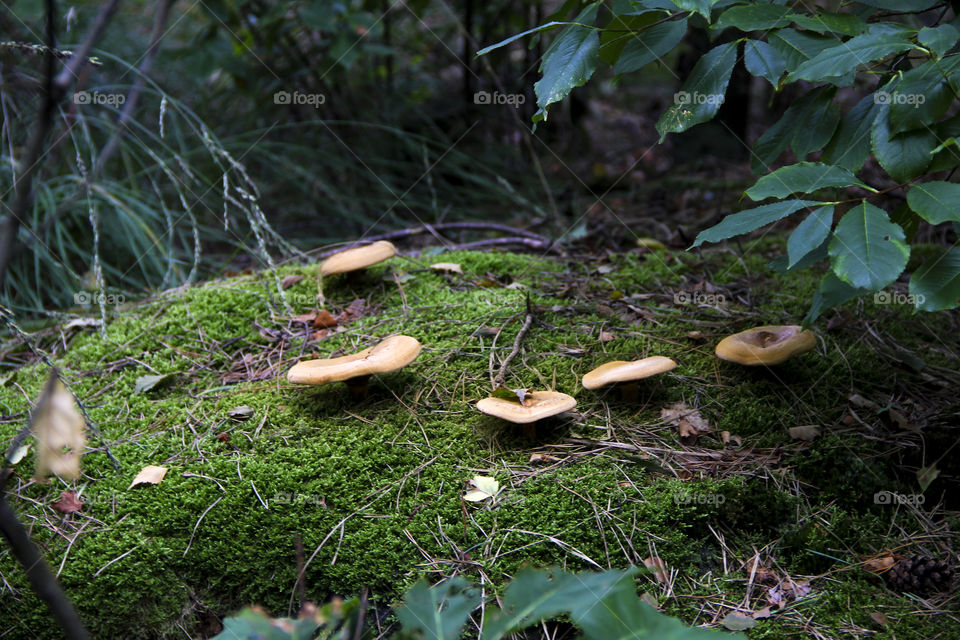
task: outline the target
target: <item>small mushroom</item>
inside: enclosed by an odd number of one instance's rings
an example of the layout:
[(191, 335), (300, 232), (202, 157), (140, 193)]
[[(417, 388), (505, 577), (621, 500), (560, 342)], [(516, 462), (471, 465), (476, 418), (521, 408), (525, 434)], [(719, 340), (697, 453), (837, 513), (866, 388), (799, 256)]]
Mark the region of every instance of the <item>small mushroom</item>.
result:
[(631, 402), (636, 400), (639, 380), (672, 370), (677, 366), (676, 362), (668, 357), (660, 356), (653, 356), (633, 361), (613, 361), (603, 364), (584, 375), (582, 379), (582, 386), (587, 389), (595, 389), (612, 384), (618, 384), (623, 399)]
[(715, 354), (721, 359), (749, 366), (780, 364), (795, 354), (808, 352), (816, 347), (816, 337), (811, 331), (795, 325), (785, 325), (783, 326), (761, 326), (737, 333), (723, 339), (716, 345)]
[(339, 273), (350, 272), (366, 268), (395, 256), (397, 252), (395, 247), (390, 241), (378, 241), (370, 244), (341, 251), (330, 256), (320, 265), (321, 275), (325, 276)]
[(319, 385), (342, 381), (347, 384), (354, 398), (363, 399), (366, 395), (370, 375), (395, 371), (404, 367), (417, 358), (421, 349), (421, 343), (414, 338), (402, 335), (397, 335), (386, 339), (374, 346), (353, 354), (334, 358), (309, 360), (297, 363), (288, 371), (287, 378), (292, 384)]
[(521, 402), (494, 396), (482, 399), (476, 403), (477, 409), (484, 414), (499, 418), (517, 424), (528, 425), (523, 431), (530, 437), (535, 438), (535, 428), (533, 424), (537, 421), (575, 408), (577, 403), (575, 398), (563, 393), (551, 391), (530, 391), (525, 394)]

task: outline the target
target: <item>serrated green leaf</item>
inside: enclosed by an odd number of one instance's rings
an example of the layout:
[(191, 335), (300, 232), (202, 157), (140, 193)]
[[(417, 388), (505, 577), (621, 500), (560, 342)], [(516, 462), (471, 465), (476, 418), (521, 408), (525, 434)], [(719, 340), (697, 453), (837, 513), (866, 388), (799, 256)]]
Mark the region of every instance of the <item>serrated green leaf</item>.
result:
[(756, 142), (751, 158), (751, 168), (754, 173), (766, 172), (788, 145), (794, 146), (794, 152), (799, 156), (802, 151), (807, 153), (820, 148), (830, 140), (839, 120), (839, 107), (831, 102), (836, 91), (833, 87), (821, 86), (805, 94), (789, 107), (779, 121), (767, 129)]
[(872, 189), (859, 180), (849, 171), (843, 168), (814, 162), (803, 162), (781, 168), (759, 179), (756, 184), (746, 191), (746, 195), (756, 202), (770, 197), (783, 198), (796, 193), (808, 193), (824, 188), (858, 186), (873, 191)]
[(720, 0), (672, 0), (672, 2), (677, 8), (698, 13), (704, 17), (709, 24), (710, 21), (712, 6)]
[(919, 228), (921, 219), (917, 214), (913, 212), (907, 204), (901, 204), (892, 211), (890, 215), (891, 221), (903, 228), (907, 242), (911, 243), (916, 232)]
[(933, 181), (913, 185), (907, 193), (907, 200), (910, 208), (926, 221), (934, 225), (946, 222), (960, 222), (960, 184), (941, 181)]
[(790, 23), (790, 19), (786, 17), (793, 9), (782, 5), (762, 4), (737, 5), (728, 9), (719, 16), (716, 22), (711, 28), (719, 31), (730, 27), (734, 27), (742, 31), (747, 32), (758, 30), (766, 30), (785, 26)]
[(768, 36), (768, 42), (783, 58), (787, 63), (787, 70), (791, 71), (806, 61), (811, 59), (823, 51), (836, 46), (837, 42), (835, 37), (789, 28), (785, 28), (776, 31)]
[(910, 49), (913, 45), (910, 40), (910, 31), (903, 28), (894, 28), (888, 23), (880, 23), (867, 32), (820, 52), (812, 58), (800, 64), (788, 77), (791, 82), (799, 80), (818, 81), (841, 78), (853, 72), (860, 66)]
[(780, 274), (784, 274), (805, 269), (816, 263), (829, 258), (828, 249), (829, 240), (824, 240), (820, 245), (803, 257), (797, 262), (791, 266), (788, 255), (780, 256), (768, 263), (769, 268)]
[(828, 271), (822, 279), (817, 291), (815, 292), (811, 306), (803, 322), (804, 326), (810, 326), (825, 310), (839, 305), (861, 295), (869, 292), (865, 289), (853, 287), (836, 276), (832, 271)]
[(783, 218), (802, 208), (820, 205), (822, 202), (803, 200), (786, 200), (727, 215), (720, 223), (699, 233), (691, 248), (695, 248), (705, 242), (718, 242), (722, 240), (747, 233)]
[(403, 605), (395, 613), (403, 626), (404, 633), (428, 640), (449, 640), (458, 637), (470, 613), (480, 604), (481, 598), (479, 593), (461, 578), (454, 578), (430, 587), (424, 582), (418, 582), (406, 592)]
[(889, 125), (889, 105), (881, 105), (873, 124), (871, 134), (871, 144), (874, 156), (887, 173), (897, 182), (906, 182), (924, 172), (932, 159), (931, 153), (938, 143), (936, 135), (928, 129), (904, 132), (891, 137)]
[(918, 41), (924, 46), (933, 52), (937, 57), (941, 57), (956, 45), (957, 41), (960, 40), (960, 31), (951, 24), (942, 24), (933, 28), (929, 27), (925, 27), (920, 30), (918, 34)]
[(879, 290), (891, 283), (903, 272), (909, 258), (910, 248), (906, 243), (903, 229), (890, 221), (886, 212), (871, 204), (863, 202), (847, 212), (837, 225), (829, 246), (832, 270), (841, 279), (854, 287), (875, 291)]
[(822, 158), (827, 163), (842, 167), (852, 172), (859, 171), (870, 156), (871, 148), (871, 132), (874, 120), (880, 112), (880, 107), (872, 94), (863, 98), (844, 115), (833, 137), (824, 151)]
[(929, 260), (912, 274), (909, 287), (910, 294), (914, 295), (917, 309), (928, 311), (935, 311), (956, 308), (960, 302), (960, 248), (954, 247), (942, 255)]
[(600, 34), (600, 41), (599, 58), (607, 64), (615, 64), (621, 56), (626, 45), (640, 36), (654, 24), (666, 15), (661, 11), (647, 11), (639, 14), (615, 15)]
[(831, 231), (834, 208), (833, 204), (819, 208), (806, 217), (791, 234), (788, 240), (788, 269), (792, 269), (803, 259), (823, 245)]
[(830, 141), (834, 134), (841, 118), (840, 107), (832, 101), (836, 89), (830, 88), (822, 93), (820, 98), (809, 103), (805, 112), (799, 115), (799, 121), (800, 126), (795, 129), (790, 142), (791, 147), (798, 160), (804, 160), (808, 154), (821, 150)]
[(546, 119), (546, 110), (548, 106), (565, 98), (573, 88), (583, 85), (594, 73), (598, 60), (599, 36), (596, 30), (583, 25), (592, 25), (596, 18), (598, 3), (593, 3), (583, 10), (573, 22), (581, 24), (573, 24), (566, 26), (554, 40), (544, 55), (541, 66), (542, 78), (533, 85), (539, 109), (533, 118), (534, 123)]
[(787, 17), (801, 28), (821, 33), (825, 32), (853, 36), (860, 35), (867, 28), (867, 24), (862, 18), (853, 14), (817, 13), (814, 17), (801, 14), (792, 14)]
[(737, 56), (737, 42), (730, 42), (713, 48), (698, 60), (691, 73), (674, 99), (675, 103), (664, 112), (657, 121), (656, 126), (661, 141), (671, 132), (682, 132), (697, 124), (710, 120), (716, 114), (723, 102), (724, 96)]
[(687, 19), (683, 18), (679, 20), (667, 22), (654, 26), (632, 37), (626, 44), (614, 67), (614, 73), (619, 74), (633, 72), (660, 58), (673, 50), (681, 41), (687, 30)]
[(752, 75), (764, 78), (776, 88), (786, 69), (786, 62), (780, 54), (770, 45), (766, 42), (758, 40), (746, 40), (744, 48), (744, 59), (746, 68)]
[(954, 91), (949, 82), (950, 75), (955, 73), (960, 65), (960, 58), (954, 57), (947, 60), (931, 60), (902, 74), (899, 80), (892, 82), (875, 92), (875, 99), (882, 104), (890, 104), (890, 133), (895, 134), (913, 129), (925, 128), (942, 117), (953, 101)]

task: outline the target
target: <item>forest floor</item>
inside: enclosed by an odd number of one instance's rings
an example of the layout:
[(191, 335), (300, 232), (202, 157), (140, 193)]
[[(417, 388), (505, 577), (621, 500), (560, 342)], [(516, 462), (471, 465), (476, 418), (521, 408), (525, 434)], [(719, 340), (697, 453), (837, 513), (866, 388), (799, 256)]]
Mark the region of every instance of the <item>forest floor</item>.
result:
[[(717, 626), (732, 612), (751, 619), (750, 639), (875, 637), (902, 640), (960, 637), (960, 609), (953, 594), (899, 595), (870, 569), (897, 555), (923, 554), (956, 564), (960, 529), (956, 427), (960, 424), (960, 313), (912, 314), (912, 306), (862, 299), (830, 312), (816, 324), (817, 348), (774, 368), (747, 368), (716, 359), (712, 349), (723, 336), (757, 325), (800, 323), (818, 281), (815, 270), (783, 278), (766, 265), (783, 252), (784, 236), (774, 235), (690, 253), (674, 249), (690, 240), (677, 237), (662, 250), (639, 248), (630, 237), (616, 250), (599, 250), (587, 237), (554, 253), (532, 254), (427, 249), (391, 259), (356, 278), (332, 277), (323, 282), (323, 308), (337, 320), (333, 327), (313, 327), (318, 307), (317, 265), (288, 266), (164, 292), (151, 299), (112, 310), (105, 325), (72, 319), (29, 329), (34, 352), (20, 339), (2, 344), (3, 362), (15, 364), (0, 381), (0, 438), (7, 444), (22, 426), (50, 371), (36, 353), (48, 353), (95, 423), (78, 483), (31, 481), (36, 455), (28, 451), (8, 482), (10, 499), (96, 638), (205, 638), (217, 632), (223, 616), (255, 602), (277, 616), (298, 610), (302, 594), (315, 603), (368, 588), (377, 613), (369, 622), (380, 633), (390, 628), (389, 606), (415, 581), (461, 575), (496, 593), (520, 567), (560, 565), (572, 571), (650, 565), (639, 585), (663, 611), (696, 625)], [(367, 399), (353, 400), (345, 386), (296, 387), (284, 375), (298, 359), (353, 353), (397, 332), (423, 342), (420, 358), (401, 371), (374, 377)], [(577, 397), (576, 409), (526, 432), (477, 412), (527, 317), (528, 296), (533, 319), (506, 374), (506, 387), (559, 390)], [(0, 550), (0, 637), (59, 637), (8, 551)], [(680, 366), (641, 385), (637, 401), (582, 389), (580, 376), (601, 363), (667, 355)], [(461, 499), (475, 474), (496, 478), (503, 491), (477, 504)], [(683, 432), (665, 411), (679, 403), (698, 418), (696, 433)], [(169, 469), (160, 484), (129, 486), (145, 464)], [(64, 509), (63, 492), (74, 491), (84, 503), (79, 510)], [(459, 263), (462, 273), (431, 270), (434, 262)]]

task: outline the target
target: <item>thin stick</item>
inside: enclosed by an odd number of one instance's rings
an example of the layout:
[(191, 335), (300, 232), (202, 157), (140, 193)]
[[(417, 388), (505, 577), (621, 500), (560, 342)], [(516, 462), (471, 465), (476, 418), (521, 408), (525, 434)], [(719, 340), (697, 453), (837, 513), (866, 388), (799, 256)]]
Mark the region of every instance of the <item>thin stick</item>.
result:
[(523, 325), (515, 338), (512, 349), (502, 364), (499, 372), (492, 382), (494, 391), (503, 385), (509, 366), (512, 361), (519, 353), (522, 343), (534, 320), (534, 316), (530, 302), (529, 294), (527, 294), (526, 305), (526, 316)]

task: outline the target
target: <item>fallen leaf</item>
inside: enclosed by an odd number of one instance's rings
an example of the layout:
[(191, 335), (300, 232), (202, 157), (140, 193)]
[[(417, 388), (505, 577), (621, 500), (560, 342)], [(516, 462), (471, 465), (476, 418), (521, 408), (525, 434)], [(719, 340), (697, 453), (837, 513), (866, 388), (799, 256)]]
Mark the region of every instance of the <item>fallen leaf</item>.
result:
[(73, 329), (93, 328), (101, 326), (102, 322), (100, 319), (90, 318), (75, 318), (66, 323), (63, 327), (64, 332)]
[(754, 612), (751, 617), (756, 620), (769, 618), (771, 614), (771, 606), (766, 606)]
[(218, 442), (219, 441), (223, 443), (227, 445), (230, 441), (230, 433), (228, 432), (222, 432), (217, 435)]
[(254, 415), (255, 411), (253, 408), (246, 405), (241, 405), (228, 410), (227, 414), (232, 420), (243, 421), (248, 419)]
[(855, 406), (859, 408), (869, 409), (871, 410), (878, 411), (882, 408), (877, 403), (865, 398), (859, 394), (853, 394), (848, 397), (848, 401)]
[(443, 262), (435, 263), (429, 266), (434, 270), (448, 272), (459, 273), (463, 273), (461, 265), (456, 263)]
[(77, 496), (76, 492), (72, 490), (63, 491), (59, 500), (51, 505), (52, 508), (65, 514), (70, 513), (79, 512), (84, 504)]
[(794, 439), (806, 441), (814, 441), (820, 434), (820, 427), (816, 425), (803, 425), (790, 428), (788, 430), (790, 437)]
[(495, 498), (500, 492), (500, 484), (493, 478), (479, 475), (475, 475), (469, 483), (475, 488), (468, 492), (463, 496), (465, 500), (473, 502), (479, 502), (488, 499)]
[(499, 329), (495, 327), (489, 326), (482, 326), (477, 329), (471, 334), (472, 336), (489, 337), (493, 337), (498, 335)]
[(366, 306), (366, 302), (365, 299), (360, 298), (352, 300), (349, 305), (338, 314), (337, 319), (340, 324), (341, 324), (361, 316)]
[(886, 615), (880, 612), (874, 612), (869, 614), (869, 617), (876, 623), (881, 626), (885, 626), (888, 622), (888, 619)]
[(25, 444), (20, 446), (15, 450), (10, 453), (7, 459), (8, 464), (11, 466), (15, 465), (21, 461), (25, 457), (28, 452), (30, 448), (30, 444)]
[(517, 290), (522, 290), (527, 288), (527, 286), (519, 282), (513, 282), (505, 287), (506, 289)]
[(664, 561), (658, 557), (652, 557), (652, 556), (643, 560), (644, 566), (654, 574), (654, 576), (659, 583), (664, 584), (668, 582), (669, 576), (669, 571)]
[(320, 310), (317, 314), (313, 321), (313, 327), (316, 329), (331, 328), (337, 326), (339, 323), (338, 319), (326, 310)]
[(738, 435), (734, 435), (727, 431), (721, 431), (721, 437), (722, 443), (726, 446), (731, 444), (735, 446), (742, 446), (742, 437)]
[(382, 276), (382, 281), (391, 282), (402, 284), (415, 279), (416, 276), (407, 272), (400, 270)]
[(776, 572), (766, 567), (760, 566), (756, 568), (754, 575), (754, 580), (757, 584), (768, 585), (775, 585), (780, 583), (780, 579)]
[(331, 331), (327, 329), (320, 329), (322, 330), (315, 331), (311, 333), (311, 341), (318, 341), (327, 337), (331, 334)]
[(654, 609), (658, 609), (659, 605), (655, 596), (648, 592), (644, 592), (640, 597), (641, 601), (646, 603)]
[(286, 290), (303, 280), (304, 280), (304, 276), (300, 275), (288, 275), (282, 279), (281, 284), (281, 289)]
[(756, 626), (757, 622), (753, 618), (745, 616), (735, 612), (730, 612), (721, 622), (722, 626), (731, 631), (743, 631)]
[(700, 331), (697, 330), (687, 331), (687, 337), (693, 340), (700, 341), (706, 340), (706, 336)]
[(135, 394), (145, 393), (155, 389), (172, 380), (173, 376), (172, 374), (164, 374), (160, 375), (147, 375), (138, 377), (135, 382)]
[(896, 562), (896, 558), (892, 554), (888, 555), (872, 558), (863, 563), (863, 568), (868, 571), (873, 573), (880, 574), (884, 573), (890, 569)]
[(561, 459), (552, 455), (541, 453), (534, 453), (530, 455), (529, 463), (531, 464), (551, 462), (559, 461)]
[(138, 473), (131, 484), (128, 488), (132, 488), (140, 484), (151, 484), (155, 485), (161, 482), (164, 478), (167, 472), (167, 468), (158, 466), (147, 465)]
[(612, 272), (616, 270), (615, 266), (607, 264), (598, 267), (596, 271), (600, 274), (607, 274)]
[(708, 421), (701, 416), (698, 410), (687, 407), (682, 401), (661, 410), (661, 418), (665, 420), (670, 424), (677, 427), (681, 441), (685, 444), (691, 445), (695, 443), (699, 435), (711, 431)]
[(639, 248), (644, 248), (650, 250), (666, 250), (666, 246), (660, 241), (656, 239), (647, 237), (637, 238), (636, 243)]
[(317, 311), (313, 311), (306, 314), (295, 315), (290, 318), (294, 322), (301, 323), (312, 324), (316, 318), (318, 313)]
[(31, 421), (33, 432), (37, 442), (37, 459), (35, 477), (39, 479), (54, 474), (65, 480), (76, 480), (80, 474), (80, 462), (86, 442), (85, 429), (85, 422), (72, 395), (53, 372), (38, 402)]
[(604, 331), (601, 331), (599, 335), (599, 340), (604, 343), (609, 342), (616, 339), (616, 335), (612, 333)]
[(925, 491), (934, 480), (939, 476), (940, 472), (936, 467), (935, 463), (917, 470), (917, 478), (921, 488), (921, 491)]
[(495, 390), (491, 393), (491, 396), (515, 402), (517, 402), (522, 405), (524, 404), (528, 389), (523, 388), (515, 389), (507, 389), (502, 387)]

